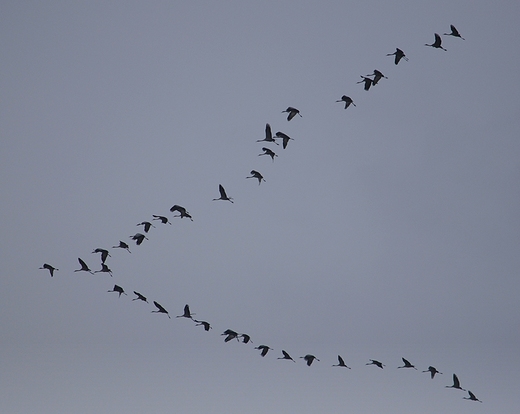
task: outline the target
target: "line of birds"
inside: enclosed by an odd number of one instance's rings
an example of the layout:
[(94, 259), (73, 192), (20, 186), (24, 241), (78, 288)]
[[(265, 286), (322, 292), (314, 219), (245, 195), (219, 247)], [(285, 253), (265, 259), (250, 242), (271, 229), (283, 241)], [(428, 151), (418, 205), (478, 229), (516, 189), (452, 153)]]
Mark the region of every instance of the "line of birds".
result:
[[(77, 258), (81, 267), (73, 272), (86, 272), (91, 274), (100, 273), (107, 273), (112, 277), (113, 273), (106, 263), (107, 259), (111, 256), (109, 250), (102, 248), (95, 248), (92, 253), (100, 253), (101, 265), (101, 270), (92, 271), (83, 259)], [(292, 138), (279, 130), (273, 136), (270, 124), (266, 122), (265, 133), (265, 138), (257, 141), (280, 145), (276, 140), (281, 138), (283, 149), (286, 149), (289, 142)], [(388, 79), (380, 70), (374, 70), (372, 74), (361, 76), (362, 80), (356, 83), (363, 83), (365, 92), (377, 84), (382, 79)], [(245, 333), (240, 333), (227, 328), (221, 335), (225, 337), (223, 342), (227, 343), (235, 339), (245, 344), (252, 343), (251, 336)], [(192, 320), (196, 326), (202, 326), (206, 332), (213, 328), (210, 323), (204, 320), (194, 319), (190, 307), (186, 303), (182, 314), (175, 317)], [(160, 215), (152, 215), (152, 220), (139, 222), (136, 226), (143, 226), (143, 231), (147, 234), (151, 228), (156, 228), (151, 221), (159, 221), (163, 224), (173, 225), (167, 217)], [(457, 374), (453, 374), (453, 384), (445, 387), (468, 391), (468, 397), (462, 397), (468, 400), (482, 402), (469, 390), (462, 389)], [(191, 214), (182, 206), (176, 204), (170, 208), (170, 212), (179, 214), (172, 217), (187, 218), (193, 221)], [(401, 49), (397, 48), (394, 53), (387, 54), (387, 56), (395, 56), (394, 62), (396, 66), (403, 59), (408, 62), (408, 58)], [(296, 115), (302, 116), (299, 110), (290, 106), (281, 113), (287, 113), (287, 121), (291, 121)], [(214, 201), (221, 200), (233, 203), (233, 198), (228, 196), (223, 186), (219, 184), (220, 197), (212, 199)], [(147, 239), (146, 235), (138, 232), (129, 237), (139, 246)], [(158, 302), (154, 300), (153, 304), (156, 308), (150, 312), (166, 314), (171, 319), (169, 312)], [(321, 361), (315, 355), (307, 354), (301, 357), (310, 368), (314, 361)], [(337, 102), (343, 102), (346, 110), (350, 105), (357, 106), (349, 96), (343, 95)], [(442, 46), (442, 40), (439, 34), (435, 33), (435, 43), (424, 45), (445, 50)], [(250, 175), (246, 179), (253, 178), (258, 180), (258, 184), (265, 180), (261, 173), (256, 170), (251, 170)], [(119, 284), (114, 284), (113, 288), (107, 292), (117, 292), (119, 298), (123, 295), (129, 296)], [(262, 147), (263, 152), (258, 156), (269, 155), (273, 161), (278, 156), (274, 151), (267, 147)], [(259, 350), (261, 356), (265, 357), (272, 348), (266, 345), (259, 345), (253, 348)], [(52, 278), (59, 269), (46, 263), (38, 269), (48, 270)], [(149, 303), (147, 297), (134, 289), (135, 298), (131, 300)], [(423, 373), (430, 373), (430, 378), (434, 379), (437, 374), (443, 374), (430, 365)], [(340, 355), (337, 356), (338, 363), (331, 366), (351, 369)], [(375, 365), (383, 370), (386, 365), (376, 359), (371, 359), (364, 365)], [(120, 248), (126, 250), (131, 253), (129, 244), (120, 240), (118, 245), (111, 246), (115, 249)], [(276, 359), (295, 361), (286, 350), (281, 349), (282, 356)], [(406, 359), (402, 357), (403, 365), (396, 368), (411, 368), (417, 370), (417, 368)], [(443, 33), (446, 35), (463, 38), (455, 27), (451, 25), (451, 33)]]

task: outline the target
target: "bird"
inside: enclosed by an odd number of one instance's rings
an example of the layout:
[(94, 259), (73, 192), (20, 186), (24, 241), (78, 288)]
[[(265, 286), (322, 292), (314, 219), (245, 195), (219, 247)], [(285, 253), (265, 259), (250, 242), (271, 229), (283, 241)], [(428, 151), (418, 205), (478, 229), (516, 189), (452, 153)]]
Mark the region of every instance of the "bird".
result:
[(193, 321), (196, 322), (196, 326), (203, 326), (205, 331), (208, 331), (213, 328), (209, 325), (211, 324), (205, 321), (201, 321), (195, 320)]
[(448, 35), (461, 38), (463, 40), (465, 40), (460, 34), (459, 32), (454, 25), (450, 25), (451, 33), (444, 33), (444, 35)]
[(463, 399), (465, 399), (473, 401), (477, 401), (481, 403), (483, 402), (477, 398), (470, 390), (467, 390), (467, 391), (469, 395), (469, 397), (463, 397)]
[(118, 292), (120, 297), (122, 293), (123, 294), (127, 295), (124, 291), (124, 289), (120, 286), (116, 284), (112, 290), (106, 291), (109, 292)]
[(143, 225), (144, 227), (144, 232), (147, 233), (148, 233), (151, 227), (155, 228), (155, 227), (151, 222), (147, 221), (143, 221), (143, 222), (137, 224), (137, 226)]
[(193, 320), (192, 315), (195, 315), (194, 313), (192, 314), (190, 311), (189, 306), (187, 303), (184, 307), (184, 313), (181, 315), (176, 316), (177, 318), (182, 317), (188, 318)]
[(261, 350), (261, 354), (259, 354), (263, 357), (265, 357), (269, 350), (274, 350), (268, 346), (264, 345), (260, 345), (256, 347), (253, 349)]
[(130, 236), (131, 239), (136, 241), (136, 245), (141, 245), (144, 239), (148, 240), (148, 238), (144, 235), (140, 233), (136, 233), (134, 236)]
[(267, 155), (271, 156), (273, 163), (274, 161), (274, 157), (275, 157), (279, 156), (277, 155), (271, 150), (269, 148), (263, 147), (261, 150), (265, 152), (263, 154), (259, 154), (259, 156)]
[(372, 80), (372, 84), (375, 86), (379, 81), (382, 78), (388, 79), (387, 77), (382, 74), (383, 73), (378, 70), (373, 70), (375, 71), (371, 74), (367, 75), (368, 76), (374, 76), (374, 79)]
[(435, 48), (439, 48), (445, 51), (448, 51), (440, 45), (442, 41), (440, 35), (436, 33), (434, 33), (435, 39), (434, 43), (430, 44), (425, 44), (426, 46), (430, 46)]
[(169, 221), (167, 217), (163, 216), (155, 215), (151, 215), (154, 217), (153, 220), (160, 220), (162, 224), (169, 224), (171, 225), (173, 223), (169, 222)]
[(373, 84), (373, 80), (371, 78), (365, 77), (361, 75), (362, 78), (364, 78), (360, 81), (356, 83), (360, 84), (358, 83), (364, 83), (364, 90), (367, 91), (369, 90), (371, 85)]
[(350, 369), (352, 368), (350, 367), (348, 367), (345, 363), (343, 359), (339, 354), (338, 357), (338, 364), (334, 365), (331, 366), (336, 367), (336, 366), (340, 367), (344, 367)]
[(459, 389), (465, 391), (467, 390), (461, 388), (459, 379), (458, 378), (456, 374), (453, 374), (453, 385), (449, 386), (444, 386), (447, 388), (452, 388)]
[(266, 180), (263, 177), (259, 172), (255, 170), (251, 170), (250, 174), (252, 175), (248, 177), (245, 178), (254, 178), (258, 179), (259, 184), (260, 186), (262, 179), (265, 183)]
[(74, 272), (85, 271), (90, 273), (93, 274), (93, 272), (89, 268), (85, 262), (80, 258), (78, 258), (79, 264), (80, 262), (81, 269), (74, 270)]
[(263, 142), (263, 141), (275, 143), (277, 145), (279, 145), (275, 140), (272, 135), (272, 133), (271, 128), (269, 123), (266, 123), (265, 132), (265, 138), (261, 140), (257, 140), (256, 142)]
[(224, 342), (228, 342), (232, 340), (233, 339), (237, 339), (238, 342), (238, 333), (230, 329), (228, 329), (221, 334), (221, 335), (225, 335), (226, 337), (224, 340)]
[(287, 120), (288, 121), (289, 121), (295, 117), (297, 113), (301, 118), (302, 116), (299, 110), (293, 107), (289, 107), (285, 110), (281, 112), (284, 113), (288, 113)]
[(365, 364), (368, 365), (375, 365), (382, 369), (385, 365), (381, 363), (382, 362), (376, 360), (370, 359), (371, 362)]
[(253, 343), (253, 341), (251, 339), (250, 335), (242, 333), (238, 336), (242, 337), (242, 342), (245, 343), (249, 343), (249, 342)]
[(101, 262), (104, 264), (107, 258), (107, 257), (111, 257), (108, 251), (108, 250), (100, 248), (96, 248), (92, 253), (101, 253)]
[(307, 366), (311, 366), (314, 360), (321, 361), (313, 355), (309, 354), (308, 354), (304, 356), (299, 358), (303, 358), (306, 361), (307, 365)]
[(193, 221), (192, 217), (183, 206), (175, 205), (170, 208), (171, 213), (176, 211), (180, 213), (180, 215), (173, 217), (178, 217), (182, 218), (186, 217)]
[(233, 202), (233, 198), (228, 197), (223, 186), (220, 183), (219, 186), (220, 198), (214, 199), (212, 200), (214, 201), (219, 200), (230, 201), (232, 204)]
[(129, 245), (126, 243), (122, 241), (119, 241), (119, 245), (115, 246), (112, 246), (112, 248), (121, 248), (125, 249), (130, 253), (132, 252), (129, 249)]
[(154, 301), (154, 305), (156, 306), (158, 310), (156, 311), (150, 311), (153, 313), (163, 313), (167, 314), (167, 315), (171, 320), (171, 318), (167, 310), (161, 305), (158, 302)]
[(52, 276), (53, 278), (54, 272), (60, 270), (46, 263), (44, 263), (42, 267), (38, 268), (41, 269), (45, 269), (49, 270), (51, 278)]
[(397, 368), (413, 368), (417, 370), (418, 369), (407, 360), (404, 358), (402, 358), (402, 360), (404, 364), (404, 365)]
[(148, 303), (147, 298), (140, 293), (136, 291), (133, 291), (133, 292), (137, 297), (133, 299), (132, 300), (132, 301), (139, 300), (143, 301), (147, 303)]
[(335, 101), (338, 102), (345, 102), (345, 106), (344, 109), (347, 109), (351, 104), (354, 106), (356, 106), (351, 98), (345, 95), (343, 95), (340, 100)]
[(282, 143), (283, 149), (287, 149), (286, 148), (288, 144), (289, 140), (293, 140), (294, 139), (290, 137), (284, 133), (280, 131), (277, 131), (275, 135), (277, 138), (282, 139)]
[(293, 362), (297, 362), (284, 350), (282, 350), (283, 357), (280, 357), (276, 359), (281, 359), (292, 360)]
[(402, 58), (403, 59), (406, 61), (408, 61), (409, 60), (401, 49), (397, 48), (396, 47), (396, 51), (394, 53), (388, 54), (385, 56), (390, 56), (395, 55), (395, 59), (394, 62), (396, 66)]
[(102, 263), (101, 266), (102, 266), (101, 270), (96, 271), (93, 273), (106, 272), (104, 273), (109, 273), (111, 277), (113, 276), (112, 273), (111, 269), (104, 263)]
[(421, 372), (430, 372), (431, 378), (432, 379), (434, 378), (435, 374), (442, 374), (442, 373), (438, 371), (435, 367), (431, 366), (429, 366), (427, 370)]

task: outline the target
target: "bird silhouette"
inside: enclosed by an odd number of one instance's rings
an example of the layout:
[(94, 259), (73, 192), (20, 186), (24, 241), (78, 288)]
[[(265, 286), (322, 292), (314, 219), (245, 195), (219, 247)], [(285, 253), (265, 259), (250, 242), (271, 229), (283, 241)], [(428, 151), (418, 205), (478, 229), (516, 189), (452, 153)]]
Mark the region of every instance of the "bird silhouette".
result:
[(158, 302), (154, 301), (154, 304), (158, 310), (154, 311), (150, 311), (153, 313), (163, 313), (167, 314), (167, 315), (171, 320), (171, 318), (167, 310), (161, 305)]
[(338, 357), (338, 364), (334, 365), (331, 366), (336, 367), (344, 367), (350, 369), (352, 368), (350, 367), (348, 367), (345, 363), (343, 359), (339, 354)]
[(263, 142), (263, 141), (267, 142), (271, 142), (277, 144), (275, 145), (279, 145), (275, 140), (272, 135), (271, 127), (269, 123), (266, 123), (265, 132), (265, 138), (261, 140), (257, 140), (256, 142)]
[(122, 241), (119, 241), (119, 245), (115, 246), (112, 246), (112, 248), (121, 248), (126, 250), (130, 253), (132, 252), (129, 249), (129, 245), (126, 243)]
[(111, 257), (108, 250), (100, 248), (96, 248), (92, 253), (101, 253), (101, 262), (104, 264), (107, 258), (107, 257)]
[(429, 372), (431, 376), (431, 380), (432, 379), (434, 378), (436, 374), (442, 374), (442, 373), (438, 371), (435, 367), (431, 366), (429, 366), (427, 370), (421, 372)]
[(195, 315), (194, 313), (192, 314), (190, 311), (189, 306), (187, 303), (184, 307), (184, 311), (182, 315), (179, 315), (175, 317), (177, 318), (182, 317), (192, 319), (192, 315)]
[(284, 350), (282, 350), (283, 357), (276, 358), (279, 359), (292, 360), (293, 362), (297, 362)]
[(148, 238), (144, 235), (140, 233), (136, 233), (135, 235), (129, 237), (131, 238), (131, 239), (136, 241), (136, 245), (141, 245), (144, 239), (148, 240)]
[(259, 354), (263, 357), (265, 357), (269, 350), (274, 350), (268, 346), (264, 345), (260, 345), (256, 347), (253, 349), (261, 350), (261, 354)]
[(293, 107), (289, 107), (285, 110), (281, 112), (284, 113), (288, 113), (287, 120), (288, 121), (289, 121), (295, 117), (297, 113), (301, 118), (302, 116), (299, 110)]
[(273, 162), (274, 162), (274, 158), (278, 156), (271, 150), (269, 148), (263, 147), (262, 150), (264, 153), (258, 155), (261, 156), (266, 155), (271, 156)]
[(306, 362), (307, 366), (311, 366), (314, 360), (321, 361), (313, 355), (309, 354), (299, 358), (303, 358)]
[(277, 138), (282, 139), (282, 143), (283, 149), (287, 149), (286, 148), (288, 144), (289, 140), (293, 140), (293, 139), (284, 133), (280, 131), (277, 131), (275, 135)]
[(371, 362), (365, 364), (368, 365), (375, 365), (382, 369), (385, 365), (381, 363), (382, 362), (376, 360), (370, 359)]
[(395, 55), (395, 59), (394, 62), (396, 66), (402, 58), (403, 59), (406, 61), (408, 61), (409, 60), (401, 49), (397, 48), (396, 47), (396, 51), (394, 53), (388, 54), (385, 56), (390, 56)]
[(362, 79), (362, 80), (356, 83), (360, 84), (358, 83), (364, 83), (364, 90), (367, 91), (369, 90), (371, 85), (373, 84), (373, 80), (372, 79), (361, 75)]
[(347, 109), (351, 104), (354, 106), (356, 106), (351, 98), (345, 95), (343, 95), (340, 100), (335, 101), (338, 102), (345, 102), (345, 106), (344, 109)]
[(259, 184), (260, 186), (262, 179), (265, 183), (265, 180), (262, 175), (262, 174), (255, 170), (251, 170), (250, 174), (252, 175), (248, 177), (245, 178), (254, 178), (258, 179)]
[(111, 277), (113, 276), (112, 273), (111, 269), (104, 263), (101, 264), (102, 268), (100, 270), (93, 272), (96, 273), (101, 273), (99, 272), (109, 273)]
[(208, 331), (213, 328), (211, 327), (210, 323), (209, 323), (205, 321), (194, 320), (195, 323), (196, 321), (196, 326), (203, 326), (205, 331)]
[(469, 395), (469, 397), (463, 397), (463, 399), (465, 399), (473, 401), (477, 401), (481, 403), (483, 402), (477, 398), (471, 391), (467, 390), (467, 391)]
[(233, 203), (233, 199), (227, 196), (226, 192), (224, 188), (220, 183), (219, 186), (220, 198), (214, 199), (212, 200), (215, 201), (220, 200), (229, 201), (232, 203)]
[(137, 224), (137, 226), (143, 225), (145, 227), (143, 228), (145, 233), (148, 233), (151, 227), (155, 228), (155, 227), (151, 222), (147, 221), (143, 221), (143, 222)]
[(228, 342), (232, 340), (233, 339), (237, 339), (237, 341), (239, 341), (238, 338), (239, 334), (236, 332), (230, 329), (228, 329), (221, 334), (227, 337), (224, 339), (224, 342)]
[(44, 263), (42, 267), (38, 268), (41, 269), (45, 269), (49, 271), (51, 277), (53, 277), (54, 273), (54, 271), (56, 271), (60, 270), (46, 263)]
[(447, 50), (445, 48), (441, 46), (442, 41), (440, 35), (436, 33), (433, 35), (435, 36), (435, 40), (434, 43), (430, 44), (425, 44), (426, 46), (430, 46), (435, 48), (439, 48), (445, 51)]
[(75, 272), (84, 271), (88, 272), (92, 274), (94, 274), (84, 261), (80, 258), (78, 258), (78, 260), (80, 264), (81, 268), (76, 270), (73, 271)]
[(417, 370), (418, 369), (407, 360), (404, 358), (402, 358), (402, 360), (404, 364), (404, 365), (397, 368), (412, 368)]
[(122, 293), (123, 294), (127, 295), (124, 291), (124, 289), (120, 286), (116, 284), (115, 283), (113, 290), (106, 291), (109, 292), (118, 292), (120, 297)]
[(183, 206), (175, 205), (170, 208), (171, 213), (176, 211), (180, 213), (181, 214), (173, 217), (176, 217), (184, 218), (186, 217), (193, 221), (192, 217)]
[(154, 217), (153, 220), (157, 220), (161, 221), (162, 224), (169, 224), (171, 225), (173, 223), (169, 222), (169, 221), (167, 217), (163, 216), (155, 215), (151, 215)]
[(456, 374), (453, 374), (453, 385), (449, 386), (446, 386), (446, 388), (452, 388), (459, 389), (463, 391), (467, 391), (466, 390), (461, 388), (459, 379), (458, 378)]
[(137, 297), (133, 299), (132, 300), (132, 301), (139, 300), (143, 301), (147, 303), (148, 303), (147, 298), (140, 293), (136, 291), (133, 291), (133, 292)]
[(250, 335), (242, 333), (238, 336), (242, 338), (242, 342), (247, 344), (247, 343), (251, 342), (252, 344), (253, 342), (251, 339)]
[(375, 71), (371, 74), (367, 75), (368, 76), (374, 76), (374, 80), (373, 78), (372, 83), (374, 86), (383, 78), (388, 79), (387, 77), (383, 75), (383, 73), (378, 70), (373, 70)]
[(444, 35), (448, 35), (461, 38), (463, 40), (465, 40), (460, 34), (459, 32), (454, 25), (450, 25), (451, 33), (444, 33)]

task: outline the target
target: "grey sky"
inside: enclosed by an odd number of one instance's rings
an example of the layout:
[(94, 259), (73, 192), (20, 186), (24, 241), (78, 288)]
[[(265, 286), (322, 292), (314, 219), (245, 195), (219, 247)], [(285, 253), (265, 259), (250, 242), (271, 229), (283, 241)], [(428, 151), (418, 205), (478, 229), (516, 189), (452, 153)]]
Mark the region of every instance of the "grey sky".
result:
[[(2, 318), (1, 413), (185, 413), (376, 413), (515, 413), (520, 405), (519, 263), (520, 87), (515, 78), (520, 59), (515, 40), (520, 38), (520, 7), (517, 2), (454, 1), (276, 2), (63, 2), (3, 2), (0, 8), (0, 185), (2, 192), (0, 257)], [(121, 240), (128, 242), (132, 253), (112, 248), (107, 263), (115, 275), (74, 273), (80, 256), (94, 270), (100, 270), (99, 255), (89, 253), (96, 247), (110, 248)], [(153, 214), (169, 216), (173, 226), (156, 223), (140, 247), (129, 240)], [(294, 138), (286, 149), (261, 142), (266, 123)], [(215, 328), (209, 332), (178, 316), (187, 302), (198, 318), (209, 321)], [(220, 335), (227, 328), (250, 334), (254, 344), (225, 343)], [(445, 388), (454, 373), (483, 403), (462, 400), (468, 393)], [(443, 36), (444, 51), (423, 46), (449, 30), (454, 23), (466, 40)], [(357, 82), (376, 68), (388, 76), (367, 92)], [(176, 203), (187, 208), (195, 220), (172, 218), (169, 208)], [(398, 46), (410, 59), (395, 65), (389, 56)], [(296, 106), (303, 115), (287, 122), (283, 109)], [(220, 182), (235, 202), (216, 201)], [(345, 110), (337, 101), (345, 93), (358, 105)], [(163, 305), (173, 317), (152, 313), (154, 299)], [(39, 268), (45, 261), (60, 269), (53, 278)], [(275, 161), (258, 155), (266, 145), (279, 154)], [(253, 168), (264, 175), (266, 183), (245, 179)], [(275, 348), (263, 359), (254, 348), (262, 343)], [(321, 359), (308, 368), (299, 357), (311, 353)], [(433, 380), (423, 371), (431, 364), (444, 373)], [(396, 369), (407, 357), (420, 371)], [(332, 368), (340, 353), (352, 369)], [(133, 289), (145, 294), (151, 304), (133, 301)], [(276, 360), (286, 349), (298, 362)], [(365, 365), (371, 358), (384, 362), (385, 369)], [(130, 296), (106, 292), (120, 284)]]

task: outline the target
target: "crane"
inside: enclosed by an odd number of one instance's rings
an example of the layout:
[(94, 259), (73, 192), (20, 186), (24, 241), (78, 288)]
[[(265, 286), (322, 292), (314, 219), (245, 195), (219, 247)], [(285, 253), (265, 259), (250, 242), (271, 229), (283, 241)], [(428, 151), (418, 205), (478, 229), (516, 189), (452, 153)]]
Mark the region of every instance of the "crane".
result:
[(167, 314), (167, 315), (171, 320), (171, 318), (167, 310), (161, 305), (158, 302), (154, 301), (154, 304), (158, 310), (154, 311), (150, 311), (153, 313), (163, 313)]
[(370, 359), (371, 362), (365, 364), (368, 365), (375, 365), (382, 369), (385, 365), (380, 362), (381, 361)]
[(350, 367), (348, 367), (345, 363), (343, 359), (339, 354), (338, 357), (338, 364), (334, 365), (331, 366), (336, 367), (344, 367), (350, 369), (352, 368)]
[(101, 266), (102, 266), (101, 270), (96, 271), (93, 273), (101, 273), (99, 272), (109, 273), (111, 277), (113, 276), (112, 273), (111, 269), (104, 263), (102, 263)]
[(283, 357), (276, 358), (278, 359), (293, 360), (291, 361), (296, 362), (285, 350), (281, 350)]
[(148, 240), (148, 238), (144, 235), (140, 233), (136, 233), (134, 236), (130, 236), (131, 239), (136, 241), (136, 245), (141, 245), (144, 239)]
[(147, 298), (140, 293), (136, 291), (133, 291), (133, 292), (137, 297), (133, 299), (132, 300), (132, 301), (139, 300), (143, 301), (147, 303), (148, 303)]
[(54, 273), (54, 271), (56, 271), (60, 270), (46, 263), (44, 263), (42, 267), (38, 268), (41, 269), (45, 269), (49, 271), (51, 277), (53, 277)]
[(254, 178), (258, 179), (259, 185), (260, 185), (263, 179), (264, 183), (266, 181), (263, 177), (262, 174), (255, 170), (251, 170), (250, 175), (251, 173), (251, 176), (245, 178)]
[(104, 263), (106, 262), (107, 257), (111, 257), (108, 250), (100, 248), (96, 248), (92, 253), (101, 253), (101, 262)]
[(463, 40), (465, 40), (460, 34), (459, 32), (454, 25), (450, 25), (451, 33), (444, 33), (444, 35), (448, 35), (461, 38)]
[(264, 151), (264, 153), (258, 155), (261, 156), (266, 155), (271, 156), (273, 163), (274, 161), (274, 157), (275, 157), (279, 156), (275, 154), (271, 149), (264, 147), (263, 146), (262, 151)]
[(171, 225), (173, 223), (169, 222), (169, 221), (167, 217), (158, 215), (151, 215), (154, 217), (153, 220), (157, 220), (161, 221), (162, 224), (169, 224)]
[(459, 389), (463, 391), (467, 391), (466, 390), (461, 388), (459, 379), (458, 378), (456, 374), (453, 374), (453, 385), (449, 386), (446, 386), (446, 388), (452, 388)]
[(194, 320), (195, 323), (196, 321), (196, 326), (203, 326), (205, 331), (210, 331), (208, 330), (212, 329), (212, 328), (208, 322), (204, 321)]
[(221, 334), (227, 337), (224, 339), (224, 342), (228, 342), (232, 340), (233, 339), (237, 339), (238, 342), (238, 338), (239, 334), (236, 332), (230, 329), (228, 329)]
[(297, 113), (301, 118), (302, 116), (299, 110), (293, 107), (289, 107), (285, 110), (281, 112), (284, 113), (288, 113), (287, 120), (288, 121), (289, 121), (295, 117)]
[(74, 270), (74, 272), (85, 271), (90, 273), (93, 274), (93, 272), (89, 268), (85, 262), (80, 258), (78, 258), (78, 260), (80, 264), (81, 268), (76, 270)]
[(259, 354), (263, 357), (265, 357), (269, 350), (274, 350), (268, 346), (264, 345), (260, 345), (256, 347), (253, 349), (261, 350), (261, 354)]
[(175, 317), (177, 318), (182, 317), (192, 319), (192, 315), (195, 315), (194, 313), (192, 314), (190, 311), (189, 306), (187, 303), (184, 307), (184, 311), (182, 315), (179, 315)]
[(338, 102), (345, 102), (345, 106), (344, 109), (347, 109), (351, 104), (354, 106), (356, 106), (351, 98), (345, 95), (343, 95), (340, 100), (335, 101)]
[(122, 248), (126, 250), (130, 253), (132, 252), (129, 249), (129, 245), (126, 243), (122, 241), (119, 241), (119, 245), (111, 247), (114, 248)]
[(272, 135), (271, 127), (269, 123), (266, 123), (265, 132), (265, 138), (261, 140), (257, 140), (256, 142), (263, 142), (263, 141), (267, 142), (271, 142), (277, 144), (275, 145), (279, 145), (275, 140)]
[(427, 370), (421, 372), (430, 372), (431, 378), (432, 380), (436, 374), (442, 374), (442, 373), (438, 371), (435, 367), (431, 366), (429, 366)]
[(373, 84), (373, 80), (372, 79), (361, 75), (362, 79), (362, 80), (356, 83), (360, 84), (358, 83), (364, 83), (364, 90), (367, 91), (369, 90), (371, 85)]
[(176, 211), (180, 213), (181, 214), (173, 217), (178, 217), (182, 218), (186, 217), (193, 221), (192, 217), (187, 211), (185, 208), (179, 205), (175, 205), (170, 208), (171, 213)]
[(122, 293), (123, 294), (127, 295), (124, 291), (124, 289), (120, 286), (116, 284), (115, 283), (113, 290), (106, 291), (109, 292), (118, 292), (120, 297)]
[(143, 222), (137, 224), (137, 226), (143, 225), (144, 227), (144, 232), (147, 233), (148, 233), (151, 227), (155, 228), (155, 227), (151, 222), (147, 221), (143, 221)]
[(469, 395), (469, 397), (463, 397), (463, 399), (465, 399), (473, 401), (477, 401), (481, 403), (483, 402), (477, 398), (470, 390), (467, 390), (467, 391)]
[(311, 366), (314, 360), (321, 361), (313, 355), (309, 354), (299, 358), (303, 358), (306, 362), (307, 366)]
[(435, 48), (439, 48), (445, 51), (448, 51), (443, 47), (441, 45), (442, 41), (440, 35), (436, 33), (434, 33), (435, 39), (434, 43), (430, 44), (425, 44), (426, 46), (430, 46)]
[(412, 368), (417, 370), (418, 369), (407, 360), (408, 359), (402, 358), (402, 360), (404, 364), (404, 365), (397, 368)]
[(374, 86), (383, 78), (388, 79), (387, 77), (383, 75), (383, 73), (378, 70), (373, 70), (375, 71), (371, 74), (367, 75), (368, 76), (374, 76), (374, 80), (373, 78), (372, 83)]
[(286, 148), (288, 144), (289, 140), (294, 140), (286, 134), (280, 131), (277, 131), (275, 135), (277, 138), (282, 139), (283, 149), (287, 149)]
[(219, 186), (220, 198), (214, 199), (212, 200), (215, 201), (220, 200), (229, 201), (232, 203), (233, 203), (233, 199), (227, 196), (226, 192), (224, 188), (220, 183)]
[(397, 48), (396, 47), (396, 51), (394, 53), (388, 54), (385, 56), (390, 56), (395, 55), (395, 59), (394, 62), (396, 66), (402, 58), (403, 59), (406, 61), (408, 61), (409, 60), (401, 49)]

